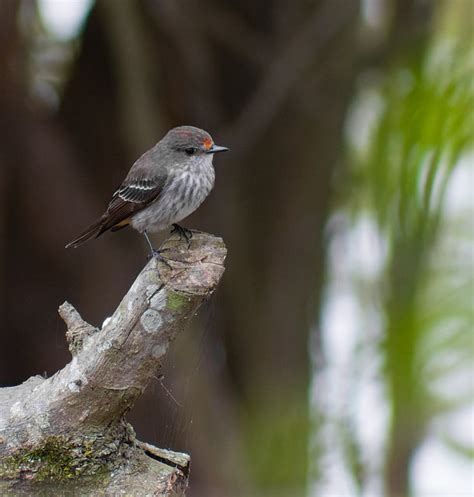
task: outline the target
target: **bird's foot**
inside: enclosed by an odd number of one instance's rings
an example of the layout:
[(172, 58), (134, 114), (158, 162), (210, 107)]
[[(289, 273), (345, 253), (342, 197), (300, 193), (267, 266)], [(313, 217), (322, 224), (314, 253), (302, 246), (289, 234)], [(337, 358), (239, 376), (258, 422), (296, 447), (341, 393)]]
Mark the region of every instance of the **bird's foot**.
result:
[(188, 248), (189, 249), (191, 244), (191, 240), (193, 236), (193, 232), (192, 231), (177, 224), (173, 224), (173, 229), (171, 230), (171, 234), (177, 233), (179, 234), (179, 238), (180, 242), (183, 238), (186, 240)]
[(172, 267), (168, 261), (164, 256), (163, 258), (162, 252), (166, 251), (168, 249), (155, 250), (157, 249), (152, 249), (151, 253), (148, 255), (148, 259), (156, 258), (156, 259), (165, 264), (168, 268), (172, 269)]

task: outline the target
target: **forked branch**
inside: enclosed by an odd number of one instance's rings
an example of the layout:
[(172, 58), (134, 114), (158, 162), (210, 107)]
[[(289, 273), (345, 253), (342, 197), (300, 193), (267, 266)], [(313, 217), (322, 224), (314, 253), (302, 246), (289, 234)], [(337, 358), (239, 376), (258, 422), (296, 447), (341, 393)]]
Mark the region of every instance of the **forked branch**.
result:
[(100, 330), (85, 322), (71, 304), (65, 302), (58, 311), (68, 327), (67, 336), (73, 357), (70, 363), (50, 378), (34, 377), (16, 387), (0, 389), (0, 495), (40, 494), (51, 490), (69, 492), (73, 495), (181, 495), (186, 487), (189, 456), (166, 451), (137, 441), (132, 428), (123, 417), (143, 392), (156, 371), (170, 344), (204, 300), (213, 293), (223, 273), (226, 250), (221, 239), (202, 233), (195, 233), (189, 251), (186, 242), (180, 242), (175, 236), (164, 243), (171, 268), (153, 258), (143, 269), (115, 311)]

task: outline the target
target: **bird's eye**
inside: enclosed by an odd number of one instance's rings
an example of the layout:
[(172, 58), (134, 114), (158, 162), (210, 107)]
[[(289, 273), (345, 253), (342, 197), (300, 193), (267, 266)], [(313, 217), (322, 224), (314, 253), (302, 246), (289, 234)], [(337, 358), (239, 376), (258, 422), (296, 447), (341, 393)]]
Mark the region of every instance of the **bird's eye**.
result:
[(190, 156), (194, 154), (196, 152), (196, 148), (192, 147), (189, 147), (184, 150), (186, 154)]

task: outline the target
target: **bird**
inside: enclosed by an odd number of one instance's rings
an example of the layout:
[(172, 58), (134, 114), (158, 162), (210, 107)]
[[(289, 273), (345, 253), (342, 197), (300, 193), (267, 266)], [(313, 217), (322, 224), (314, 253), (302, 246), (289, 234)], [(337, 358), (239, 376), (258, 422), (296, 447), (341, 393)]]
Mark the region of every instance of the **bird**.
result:
[(172, 128), (162, 139), (135, 161), (125, 179), (113, 195), (105, 212), (79, 235), (66, 245), (66, 248), (76, 248), (108, 231), (114, 232), (130, 226), (144, 235), (151, 252), (150, 256), (166, 261), (161, 255), (161, 251), (155, 249), (150, 240), (148, 233), (162, 231), (170, 227), (188, 242), (189, 249), (192, 231), (177, 224), (197, 209), (208, 195), (214, 186), (215, 174), (213, 163), (214, 154), (229, 151), (227, 147), (216, 145), (208, 132), (193, 126), (186, 125)]

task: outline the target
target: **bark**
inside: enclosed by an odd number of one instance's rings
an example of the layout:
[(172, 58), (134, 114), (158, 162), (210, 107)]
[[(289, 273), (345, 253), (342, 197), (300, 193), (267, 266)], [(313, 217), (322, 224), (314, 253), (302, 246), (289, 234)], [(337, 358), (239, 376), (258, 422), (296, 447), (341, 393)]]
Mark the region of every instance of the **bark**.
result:
[(50, 495), (52, 490), (58, 495), (154, 495), (161, 496), (182, 495), (186, 489), (190, 456), (161, 449), (137, 441), (133, 429), (123, 418), (154, 377), (171, 342), (204, 301), (213, 293), (223, 273), (226, 250), (222, 240), (203, 233), (195, 233), (189, 251), (186, 244), (173, 237), (165, 242), (170, 267), (154, 258), (145, 266), (111, 317), (105, 320), (101, 331), (84, 321), (72, 305), (66, 302), (58, 310), (68, 329), (66, 334), (73, 357), (67, 365), (50, 378), (35, 376), (18, 386), (0, 389), (0, 494), (5, 495)]

